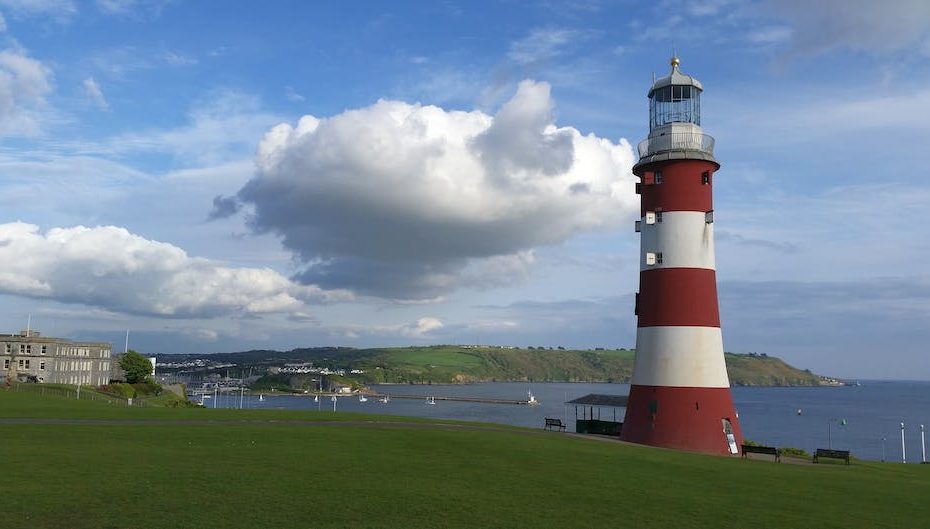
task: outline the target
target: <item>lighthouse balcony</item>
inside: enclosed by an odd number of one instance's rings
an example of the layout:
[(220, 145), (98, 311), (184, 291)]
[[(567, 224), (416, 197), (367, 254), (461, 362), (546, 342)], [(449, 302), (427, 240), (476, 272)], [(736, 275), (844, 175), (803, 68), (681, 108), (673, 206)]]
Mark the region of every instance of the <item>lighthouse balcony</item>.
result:
[(655, 155), (675, 151), (696, 151), (713, 159), (713, 153), (715, 141), (713, 137), (704, 132), (671, 132), (649, 137), (638, 144), (638, 152), (641, 159)]

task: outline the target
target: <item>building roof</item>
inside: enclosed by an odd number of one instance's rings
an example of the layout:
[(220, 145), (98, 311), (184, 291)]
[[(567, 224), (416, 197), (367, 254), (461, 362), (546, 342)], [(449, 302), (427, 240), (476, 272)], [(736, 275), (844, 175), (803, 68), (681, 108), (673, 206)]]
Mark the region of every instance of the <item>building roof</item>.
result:
[(589, 394), (582, 397), (566, 402), (566, 404), (585, 405), (613, 407), (626, 407), (628, 402), (628, 395), (616, 395), (594, 394)]
[(670, 85), (681, 86), (692, 86), (702, 91), (704, 87), (698, 80), (687, 74), (683, 74), (679, 69), (679, 60), (676, 56), (671, 59), (671, 72), (666, 76), (656, 80), (648, 92), (647, 97), (651, 98), (653, 94), (656, 90)]

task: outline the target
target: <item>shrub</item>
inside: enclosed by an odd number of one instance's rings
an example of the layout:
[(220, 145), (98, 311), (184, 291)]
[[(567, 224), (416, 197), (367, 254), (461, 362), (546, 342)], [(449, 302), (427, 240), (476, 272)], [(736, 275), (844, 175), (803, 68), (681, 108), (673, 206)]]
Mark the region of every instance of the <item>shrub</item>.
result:
[(125, 383), (111, 383), (104, 387), (103, 391), (126, 399), (135, 397), (136, 391), (132, 385)]
[(808, 458), (811, 455), (803, 449), (792, 447), (784, 447), (778, 449), (779, 456), (791, 456)]
[(132, 385), (137, 395), (141, 396), (154, 395), (159, 395), (162, 391), (162, 387), (158, 383), (148, 378), (147, 380), (133, 384)]

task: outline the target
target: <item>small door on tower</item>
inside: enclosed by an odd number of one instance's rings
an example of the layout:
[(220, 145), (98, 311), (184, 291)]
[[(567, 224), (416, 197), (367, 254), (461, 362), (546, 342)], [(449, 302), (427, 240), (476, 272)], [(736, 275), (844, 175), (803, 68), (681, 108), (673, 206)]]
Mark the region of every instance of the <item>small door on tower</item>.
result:
[(722, 419), (723, 428), (730, 453), (733, 454), (738, 454), (738, 446), (737, 446), (731, 422), (727, 417)]

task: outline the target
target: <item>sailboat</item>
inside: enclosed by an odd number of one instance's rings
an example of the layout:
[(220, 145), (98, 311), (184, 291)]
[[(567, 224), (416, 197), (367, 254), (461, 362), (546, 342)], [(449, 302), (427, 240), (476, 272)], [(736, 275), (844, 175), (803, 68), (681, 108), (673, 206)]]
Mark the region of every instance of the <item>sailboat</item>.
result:
[(314, 402), (317, 403), (319, 402), (319, 396), (317, 395), (315, 396), (314, 397)]
[(528, 397), (527, 404), (530, 405), (538, 405), (539, 403), (531, 391), (528, 390)]
[(260, 402), (264, 401), (264, 399), (263, 394), (260, 394), (259, 399)]
[(384, 396), (382, 396), (379, 400), (380, 403), (385, 404), (389, 402), (390, 402), (390, 397), (386, 395)]
[(430, 405), (434, 405), (436, 404), (435, 397), (431, 396), (427, 398), (426, 403), (426, 404)]

